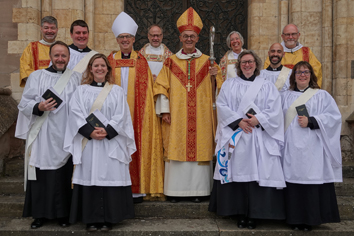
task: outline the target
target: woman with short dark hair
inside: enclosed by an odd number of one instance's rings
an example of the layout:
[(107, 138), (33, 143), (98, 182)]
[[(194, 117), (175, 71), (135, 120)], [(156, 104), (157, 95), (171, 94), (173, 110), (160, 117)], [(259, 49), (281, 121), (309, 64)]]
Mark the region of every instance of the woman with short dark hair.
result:
[(239, 228), (246, 228), (254, 229), (256, 225), (256, 219), (285, 219), (284, 198), (282, 189), (285, 185), (280, 156), (280, 147), (283, 143), (283, 119), (280, 95), (273, 83), (260, 76), (260, 72), (262, 63), (258, 56), (251, 50), (244, 50), (239, 56), (236, 66), (238, 76), (234, 78), (229, 78), (224, 82), (217, 99), (218, 123), (216, 138), (217, 145), (216, 149), (217, 163), (214, 174), (214, 184), (210, 200), (209, 211), (214, 211), (221, 216), (239, 215), (240, 217), (237, 224)]

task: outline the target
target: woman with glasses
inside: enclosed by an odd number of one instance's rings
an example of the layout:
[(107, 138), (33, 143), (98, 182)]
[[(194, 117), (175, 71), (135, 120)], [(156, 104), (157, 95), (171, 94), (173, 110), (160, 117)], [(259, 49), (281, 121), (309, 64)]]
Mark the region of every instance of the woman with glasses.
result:
[(239, 55), (243, 50), (244, 40), (243, 36), (238, 32), (236, 31), (232, 31), (227, 37), (226, 42), (227, 46), (231, 49), (227, 51), (220, 61), (220, 65), (219, 65), (222, 71), (222, 76), (224, 82), (227, 78), (232, 78), (236, 77), (236, 70), (235, 65), (237, 61), (237, 59)]
[(280, 220), (285, 219), (285, 210), (283, 190), (285, 183), (281, 163), (280, 147), (283, 143), (284, 133), (283, 127), (284, 123), (281, 106), (281, 99), (279, 93), (273, 83), (260, 76), (261, 62), (260, 58), (251, 50), (245, 50), (239, 55), (237, 65), (237, 77), (227, 79), (223, 84), (217, 100), (218, 124), (216, 135), (217, 148), (216, 146), (217, 164), (214, 174), (214, 184), (210, 200), (209, 211), (214, 211), (221, 216), (239, 215), (239, 219), (237, 224), (239, 228), (248, 228), (252, 229), (256, 227), (256, 219), (275, 219)]
[(317, 78), (311, 65), (307, 62), (301, 61), (294, 66), (290, 79), (290, 89), (282, 94), (283, 112), (285, 116), (285, 143), (283, 151), (283, 164), (284, 174), (287, 185), (285, 192), (287, 222), (295, 230), (311, 230), (313, 225), (319, 225), (323, 223), (336, 222), (340, 221), (334, 185), (334, 182), (342, 182), (341, 151), (340, 143), (341, 123), (341, 114), (334, 100), (330, 94), (324, 90), (320, 90), (317, 82)]

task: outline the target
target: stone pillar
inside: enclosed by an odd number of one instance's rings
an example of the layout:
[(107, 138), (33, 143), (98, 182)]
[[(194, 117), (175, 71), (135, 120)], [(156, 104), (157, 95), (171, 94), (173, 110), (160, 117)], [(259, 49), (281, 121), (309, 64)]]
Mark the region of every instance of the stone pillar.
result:
[[(289, 23), (293, 23), (297, 25), (301, 34), (299, 40), (299, 42), (305, 46), (310, 47), (312, 51), (320, 62), (322, 61), (322, 14), (322, 0), (291, 0), (290, 3), (290, 14)], [(323, 79), (326, 80), (326, 78)]]
[[(8, 54), (21, 54), (29, 42), (40, 40), (40, 31), (41, 9), (41, 0), (22, 0), (20, 7), (13, 8), (12, 20), (14, 23), (18, 23), (18, 40), (14, 41), (8, 41)], [(18, 103), (21, 97), (23, 89), (19, 85), (19, 80), (20, 76), (19, 72), (11, 73), (11, 82), (12, 96)]]
[(95, 50), (96, 50), (108, 56), (111, 51), (115, 50), (119, 50), (119, 47), (114, 36), (111, 29), (113, 22), (119, 13), (124, 10), (124, 0), (95, 0), (95, 10), (94, 14), (95, 28), (95, 33), (94, 37), (95, 43)]
[(345, 121), (354, 110), (353, 91), (353, 83), (351, 77), (351, 61), (354, 60), (354, 19), (354, 0), (334, 0), (334, 18), (333, 25), (334, 47), (333, 70), (333, 94), (341, 112), (343, 121), (342, 130), (342, 135), (351, 135), (348, 125)]
[(333, 65), (332, 63), (333, 59), (333, 0), (323, 0), (322, 4), (322, 61), (321, 59), (322, 67), (322, 72), (323, 78), (322, 89), (324, 89), (332, 94), (333, 92), (333, 79), (332, 81)]
[(262, 60), (264, 62), (267, 56), (267, 53), (271, 44), (279, 41), (279, 36), (281, 32), (279, 29), (279, 13), (281, 5), (279, 0), (250, 0), (248, 10), (248, 33), (249, 37), (248, 42), (248, 49), (254, 50)]

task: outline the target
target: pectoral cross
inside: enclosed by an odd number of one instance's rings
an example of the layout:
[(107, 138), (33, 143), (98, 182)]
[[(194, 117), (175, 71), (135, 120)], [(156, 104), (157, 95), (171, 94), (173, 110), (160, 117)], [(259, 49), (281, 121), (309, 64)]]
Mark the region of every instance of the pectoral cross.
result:
[(192, 88), (192, 86), (188, 80), (188, 85), (185, 86), (188, 88), (188, 92), (190, 92), (190, 88)]

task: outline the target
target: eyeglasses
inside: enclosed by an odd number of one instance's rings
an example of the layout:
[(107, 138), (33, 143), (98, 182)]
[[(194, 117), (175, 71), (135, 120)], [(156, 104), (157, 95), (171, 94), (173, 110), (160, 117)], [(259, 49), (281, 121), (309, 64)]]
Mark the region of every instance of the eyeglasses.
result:
[(125, 39), (123, 38), (130, 39), (134, 37), (135, 36), (131, 35), (120, 35), (116, 38), (121, 39)]
[(289, 34), (291, 33), (285, 33), (287, 34), (284, 33), (282, 34), (286, 37), (291, 37), (289, 36), (296, 37), (298, 35), (298, 31), (297, 33), (293, 33)]
[(302, 74), (306, 75), (310, 75), (312, 73), (308, 70), (304, 70), (306, 71), (297, 71), (295, 72), (296, 76), (301, 76)]
[(181, 37), (185, 40), (187, 40), (189, 38), (192, 40), (194, 40), (198, 37), (194, 35), (184, 35)]
[(241, 61), (242, 66), (243, 65), (246, 65), (248, 63), (250, 65), (254, 64), (256, 62), (254, 60), (251, 60), (247, 61)]
[(160, 38), (162, 37), (162, 34), (150, 34), (149, 33), (150, 37), (155, 38), (155, 37)]

